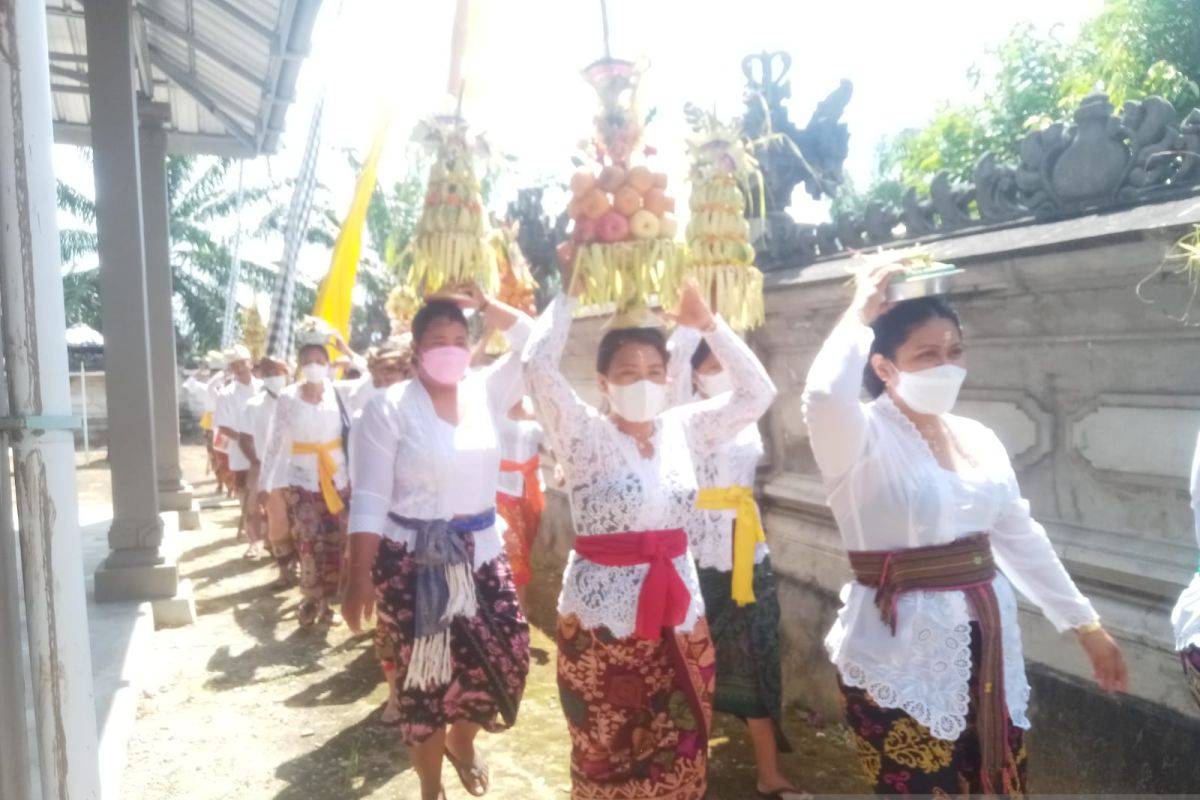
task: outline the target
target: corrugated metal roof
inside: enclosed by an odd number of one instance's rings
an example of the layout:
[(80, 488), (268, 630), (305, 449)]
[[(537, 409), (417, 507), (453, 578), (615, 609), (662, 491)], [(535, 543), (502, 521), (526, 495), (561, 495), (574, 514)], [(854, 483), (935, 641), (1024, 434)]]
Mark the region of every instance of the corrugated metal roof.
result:
[[(137, 0), (135, 7), (138, 79), (143, 96), (169, 106), (168, 147), (172, 152), (213, 154), (251, 157), (276, 150), (288, 106), (292, 103), (299, 69), (309, 50), (311, 33), (322, 0)], [(47, 0), (47, 22), (56, 142), (87, 144), (89, 140), (90, 108), (87, 79), (87, 48), (81, 0)]]

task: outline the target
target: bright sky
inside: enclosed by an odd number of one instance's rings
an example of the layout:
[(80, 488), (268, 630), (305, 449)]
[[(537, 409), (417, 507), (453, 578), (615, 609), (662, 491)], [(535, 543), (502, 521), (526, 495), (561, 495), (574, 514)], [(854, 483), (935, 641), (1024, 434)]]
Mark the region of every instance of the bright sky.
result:
[[(968, 70), (1016, 24), (1029, 19), (1041, 27), (1062, 23), (1072, 30), (1099, 10), (1103, 0), (1006, 0), (1000, 3), (951, 0), (801, 2), (797, 0), (608, 0), (613, 56), (651, 61), (640, 94), (642, 109), (659, 109), (646, 138), (659, 149), (662, 167), (672, 174), (672, 193), (686, 198), (683, 105), (688, 101), (730, 117), (742, 113), (742, 57), (754, 52), (781, 50), (791, 53), (791, 119), (803, 128), (816, 103), (847, 77), (856, 87), (844, 118), (852, 134), (848, 171), (859, 186), (868, 183), (876, 144), (886, 135), (922, 123), (941, 102), (969, 96)], [(429, 113), (454, 109), (446, 90), (454, 1), (327, 0), (314, 35), (314, 54), (302, 70), (296, 105), (289, 112), (281, 152), (246, 166), (247, 184), (271, 174), (277, 179), (296, 175), (313, 103), (324, 85), (327, 96), (320, 180), (331, 188), (339, 212), (348, 205), (354, 178), (339, 150), (366, 151), (383, 104), (395, 104), (392, 136), (379, 173), (384, 184), (404, 173), (405, 143), (415, 121)], [(522, 186), (569, 177), (576, 142), (590, 135), (595, 96), (579, 75), (580, 69), (603, 54), (599, 0), (474, 0), (478, 8), (468, 52), (465, 116), (476, 127), (487, 131), (494, 150), (517, 156), (519, 173), (496, 190), (499, 208)], [(69, 148), (58, 147), (55, 160), (62, 174), (84, 189), (90, 177)], [(328, 254), (311, 250), (302, 257), (302, 270), (315, 280), (328, 267)], [(250, 244), (244, 256), (270, 262), (280, 258), (281, 242)], [(824, 219), (821, 208), (793, 209), (800, 219)]]

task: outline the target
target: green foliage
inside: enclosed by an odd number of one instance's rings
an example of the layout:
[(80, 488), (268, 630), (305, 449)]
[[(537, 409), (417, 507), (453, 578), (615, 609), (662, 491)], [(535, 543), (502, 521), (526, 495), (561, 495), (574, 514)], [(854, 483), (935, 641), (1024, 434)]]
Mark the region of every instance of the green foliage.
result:
[[(206, 351), (220, 346), (227, 289), (232, 271), (232, 243), (215, 237), (214, 229), (232, 227), (239, 212), (248, 217), (263, 214), (256, 226), (249, 218), (244, 223), (243, 240), (265, 236), (282, 229), (273, 223), (286, 218), (286, 193), (283, 186), (244, 187), (240, 194), (231, 179), (232, 160), (170, 155), (166, 164), (173, 287), (174, 320), (181, 361), (193, 361)], [(58, 185), (58, 205), (88, 227), (61, 230), (60, 247), (64, 268), (64, 303), (68, 323), (82, 322), (101, 330), (99, 269), (76, 269), (79, 259), (97, 254), (94, 200), (61, 181)], [(239, 282), (261, 293), (273, 290), (276, 270), (242, 258)], [(312, 287), (297, 285), (297, 308), (310, 309), (316, 294)], [(310, 227), (308, 240), (322, 241), (327, 233), (319, 223)], [(325, 220), (325, 211), (313, 210), (317, 221)]]
[(937, 110), (923, 128), (903, 132), (885, 143), (870, 187), (864, 192), (851, 191), (834, 203), (834, 211), (859, 211), (874, 200), (888, 200), (912, 186), (924, 194), (933, 175), (945, 170), (953, 180), (969, 181), (979, 158), (990, 151), (1007, 163), (1018, 161), (1020, 144), (1026, 133), (1070, 118), (1084, 98), (1100, 85), (1118, 109), (1127, 100), (1160, 94), (1182, 110), (1200, 102), (1200, 0), (1108, 0), (1102, 11), (1073, 38), (1064, 38), (1060, 28), (1043, 31), (1028, 23), (1017, 26), (1001, 44), (989, 51), (986, 64), (972, 68), (971, 76), (978, 101), (961, 105), (945, 104)]

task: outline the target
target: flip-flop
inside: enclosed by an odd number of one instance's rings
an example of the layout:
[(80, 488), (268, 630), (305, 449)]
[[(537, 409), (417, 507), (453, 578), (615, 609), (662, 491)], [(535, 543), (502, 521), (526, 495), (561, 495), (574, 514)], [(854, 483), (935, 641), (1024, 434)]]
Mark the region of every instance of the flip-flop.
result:
[(457, 760), (447, 747), (445, 751), (445, 756), (458, 775), (463, 787), (471, 796), (478, 797), (484, 796), (490, 788), (490, 774), (486, 763), (481, 761), (476, 753), (475, 764), (467, 765)]
[(756, 797), (760, 800), (812, 800), (813, 796), (808, 792), (799, 790), (789, 787), (782, 788), (769, 792), (764, 792), (756, 789)]

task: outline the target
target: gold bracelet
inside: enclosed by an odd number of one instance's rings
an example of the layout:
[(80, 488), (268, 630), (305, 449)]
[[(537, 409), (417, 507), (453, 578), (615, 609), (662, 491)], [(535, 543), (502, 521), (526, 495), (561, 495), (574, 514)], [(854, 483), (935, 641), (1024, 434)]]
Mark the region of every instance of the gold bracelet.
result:
[(1103, 630), (1103, 626), (1100, 620), (1098, 618), (1090, 622), (1077, 627), (1074, 629), (1077, 635), (1086, 635)]

